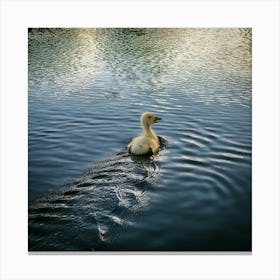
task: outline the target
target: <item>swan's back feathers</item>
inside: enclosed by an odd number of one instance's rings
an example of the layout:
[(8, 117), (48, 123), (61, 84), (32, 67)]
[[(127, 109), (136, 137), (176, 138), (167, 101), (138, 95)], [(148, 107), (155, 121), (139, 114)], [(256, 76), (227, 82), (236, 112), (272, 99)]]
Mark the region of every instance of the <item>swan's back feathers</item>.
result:
[(128, 144), (128, 148), (129, 152), (136, 155), (140, 155), (149, 154), (153, 153), (153, 151), (154, 141), (150, 141), (148, 138), (143, 135), (141, 135), (133, 138), (131, 142)]

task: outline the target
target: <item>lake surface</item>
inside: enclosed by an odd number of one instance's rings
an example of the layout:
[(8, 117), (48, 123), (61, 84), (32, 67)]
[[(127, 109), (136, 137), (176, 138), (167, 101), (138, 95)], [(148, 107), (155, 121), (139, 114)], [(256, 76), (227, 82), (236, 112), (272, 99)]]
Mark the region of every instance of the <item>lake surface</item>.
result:
[[(28, 82), (29, 86), (28, 109), (28, 153), (29, 251), (251, 251), (251, 171), (252, 159), (251, 146), (252, 140), (251, 29), (198, 29), (186, 28), (182, 29), (30, 29), (28, 33)], [(152, 157), (132, 157), (125, 148), (132, 137), (141, 133), (140, 116), (145, 111), (151, 111), (163, 119), (152, 127), (161, 138), (161, 148), (159, 153)]]

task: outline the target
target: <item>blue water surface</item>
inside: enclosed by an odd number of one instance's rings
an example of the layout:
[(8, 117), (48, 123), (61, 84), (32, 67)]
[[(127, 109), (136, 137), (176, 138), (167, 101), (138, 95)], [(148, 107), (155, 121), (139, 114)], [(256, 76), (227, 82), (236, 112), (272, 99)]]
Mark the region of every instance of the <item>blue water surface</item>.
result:
[[(251, 30), (243, 28), (203, 29), (183, 28), (175, 29), (92, 29), (29, 29), (28, 36), (28, 85), (29, 89), (28, 106), (28, 153), (29, 251), (251, 251), (251, 143), (252, 135), (251, 128), (252, 103), (251, 80)], [(163, 119), (152, 127), (161, 138), (161, 151), (153, 157), (133, 157), (128, 154), (126, 147), (132, 137), (141, 133), (140, 116), (145, 111), (151, 111)]]

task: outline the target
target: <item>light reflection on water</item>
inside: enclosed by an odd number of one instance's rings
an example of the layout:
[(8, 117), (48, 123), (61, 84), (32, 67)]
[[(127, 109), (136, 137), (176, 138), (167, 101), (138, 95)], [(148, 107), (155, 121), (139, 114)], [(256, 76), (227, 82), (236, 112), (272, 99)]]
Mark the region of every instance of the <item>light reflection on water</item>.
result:
[[(251, 29), (181, 29), (33, 29), (29, 34), (29, 250), (247, 250), (251, 247)], [(141, 132), (139, 118), (142, 112), (150, 110), (162, 117), (162, 121), (154, 126), (155, 131), (162, 136), (162, 151), (154, 158), (131, 158), (124, 149), (131, 137)]]

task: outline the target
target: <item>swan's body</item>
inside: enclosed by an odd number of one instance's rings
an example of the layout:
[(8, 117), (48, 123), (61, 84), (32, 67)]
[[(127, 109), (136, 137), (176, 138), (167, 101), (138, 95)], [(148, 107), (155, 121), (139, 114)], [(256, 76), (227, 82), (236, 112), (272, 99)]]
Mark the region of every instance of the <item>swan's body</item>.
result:
[(157, 122), (161, 118), (155, 117), (153, 113), (149, 112), (144, 112), (146, 113), (143, 113), (140, 120), (141, 120), (141, 124), (143, 128), (143, 134), (135, 137), (132, 140), (128, 145), (128, 149), (130, 153), (136, 155), (155, 154), (158, 150), (160, 146), (159, 140), (158, 137), (153, 130), (152, 131), (151, 125)]

